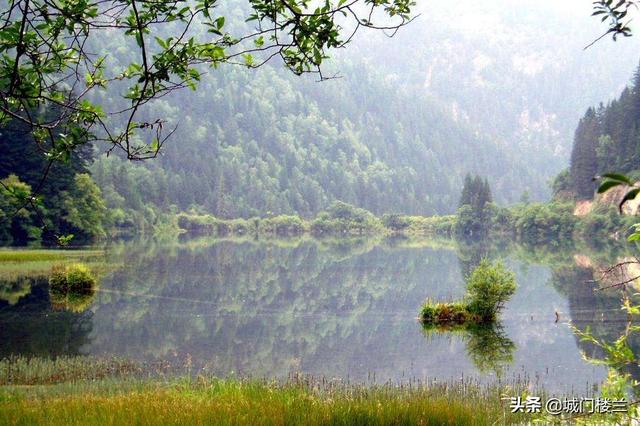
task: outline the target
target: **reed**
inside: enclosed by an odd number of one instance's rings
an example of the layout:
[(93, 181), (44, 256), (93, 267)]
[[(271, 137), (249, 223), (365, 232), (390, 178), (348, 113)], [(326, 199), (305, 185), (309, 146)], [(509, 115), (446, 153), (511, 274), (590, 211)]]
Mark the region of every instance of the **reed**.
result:
[(176, 425), (180, 424), (323, 425), (384, 425), (390, 424), (415, 425), (464, 425), (509, 424), (521, 422), (524, 418), (511, 414), (507, 404), (501, 399), (502, 395), (520, 392), (515, 385), (511, 388), (482, 385), (469, 379), (441, 383), (412, 381), (377, 385), (353, 384), (321, 377), (294, 375), (279, 381), (248, 379), (225, 380), (213, 377), (178, 376), (157, 365), (146, 365), (121, 359), (103, 359), (88, 357), (62, 357), (55, 359), (14, 357), (0, 360), (0, 424), (51, 424), (80, 425), (105, 424)]

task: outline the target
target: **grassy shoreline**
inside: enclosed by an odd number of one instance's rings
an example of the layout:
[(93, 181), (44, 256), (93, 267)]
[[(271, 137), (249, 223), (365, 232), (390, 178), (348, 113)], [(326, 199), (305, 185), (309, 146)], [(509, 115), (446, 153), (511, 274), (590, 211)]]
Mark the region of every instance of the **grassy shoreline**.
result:
[(164, 424), (168, 425), (189, 424), (290, 424), (295, 425), (354, 424), (459, 425), (512, 424), (527, 420), (522, 416), (511, 414), (507, 404), (501, 398), (504, 393), (516, 393), (513, 389), (494, 386), (483, 386), (471, 381), (422, 384), (415, 382), (400, 384), (370, 385), (347, 384), (341, 381), (295, 375), (283, 381), (180, 376), (149, 373), (133, 362), (118, 359), (104, 360), (92, 358), (60, 358), (56, 360), (12, 358), (0, 361), (0, 424)]
[(381, 387), (371, 388), (341, 387), (321, 393), (313, 390), (310, 384), (291, 383), (282, 385), (247, 381), (228, 381), (216, 379), (203, 379), (196, 381), (179, 380), (168, 382), (117, 382), (109, 381), (70, 385), (55, 385), (46, 389), (0, 389), (0, 424), (233, 424), (362, 424), (479, 425), (499, 423), (518, 423), (518, 417), (510, 414), (496, 392), (463, 389), (463, 385), (446, 388), (409, 388)]

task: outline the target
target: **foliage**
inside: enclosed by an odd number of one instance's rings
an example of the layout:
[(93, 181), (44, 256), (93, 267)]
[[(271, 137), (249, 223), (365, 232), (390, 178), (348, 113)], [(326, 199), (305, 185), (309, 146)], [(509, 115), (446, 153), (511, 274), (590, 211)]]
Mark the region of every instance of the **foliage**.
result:
[(319, 213), (315, 219), (306, 220), (296, 215), (280, 215), (271, 217), (225, 220), (208, 214), (190, 213), (181, 213), (177, 215), (177, 227), (182, 230), (193, 234), (221, 236), (230, 235), (293, 236), (309, 233), (316, 236), (331, 235), (395, 234), (410, 236), (436, 236), (451, 237), (456, 221), (456, 216), (436, 216), (432, 217), (414, 216), (385, 215), (381, 218), (376, 217), (368, 211), (341, 202), (333, 205), (326, 211)]
[[(345, 31), (343, 25), (352, 26), (355, 31), (362, 27), (377, 29), (398, 28), (410, 21), (411, 0), (360, 0), (348, 3), (329, 1), (318, 7), (305, 0), (275, 1), (253, 0), (244, 18), (257, 26), (239, 34), (237, 27), (226, 25), (215, 1), (137, 2), (121, 0), (109, 5), (99, 1), (64, 2), (60, 4), (40, 0), (8, 1), (1, 15), (0, 50), (4, 55), (0, 70), (4, 77), (0, 85), (0, 119), (16, 118), (25, 125), (51, 161), (67, 161), (76, 149), (91, 140), (102, 140), (122, 150), (130, 160), (154, 157), (172, 131), (163, 132), (164, 119), (145, 120), (144, 108), (151, 101), (183, 87), (195, 89), (202, 72), (200, 65), (205, 64), (215, 68), (224, 63), (239, 63), (251, 68), (258, 67), (274, 56), (279, 56), (290, 70), (297, 74), (316, 72), (322, 75), (320, 67), (329, 50), (345, 46), (353, 33)], [(94, 54), (89, 46), (102, 46), (105, 39), (131, 40), (136, 57), (121, 67), (108, 67), (106, 55)], [(105, 111), (91, 96), (109, 88), (123, 92), (119, 109)], [(44, 120), (34, 117), (32, 111), (56, 105), (56, 111)], [(73, 97), (68, 92), (69, 86), (74, 89)], [(61, 77), (65, 84), (58, 84)]]
[(404, 216), (393, 214), (391, 215), (384, 215), (381, 219), (382, 223), (385, 228), (393, 233), (414, 236), (435, 236), (450, 237), (454, 235), (454, 230), (457, 218), (453, 215), (447, 216)]
[[(319, 85), (287, 74), (269, 66), (257, 72), (234, 67), (204, 76), (196, 93), (177, 93), (156, 106), (157, 113), (181, 122), (173, 138), (181, 142), (165, 144), (162, 156), (151, 162), (126, 163), (115, 155), (97, 160), (91, 170), (110, 207), (117, 205), (125, 218), (134, 218), (132, 212), (150, 208), (157, 212), (166, 211), (174, 204), (177, 211), (189, 211), (193, 206), (222, 219), (261, 217), (284, 214), (311, 218), (338, 200), (366, 209), (379, 216), (389, 212), (410, 215), (453, 214), (466, 171), (477, 169), (491, 181), (496, 201), (505, 202), (516, 201), (523, 187), (529, 187), (533, 198), (540, 199), (547, 191), (544, 185), (548, 171), (530, 167), (530, 158), (523, 159), (519, 150), (507, 152), (494, 140), (477, 133), (469, 123), (453, 120), (441, 102), (435, 100), (426, 92), (413, 90), (405, 79), (391, 79), (374, 63), (346, 54), (334, 64), (345, 77)], [(127, 51), (117, 39), (107, 41), (119, 63), (127, 63)], [(106, 94), (104, 102), (112, 102), (115, 95)]]
[[(610, 102), (606, 105), (600, 104), (598, 108), (589, 108), (576, 129), (571, 159), (570, 177), (571, 183), (571, 188), (580, 199), (592, 199), (596, 187), (595, 178), (601, 176), (604, 180), (599, 188), (599, 194), (615, 186), (624, 184), (633, 185), (622, 173), (631, 173), (640, 168), (640, 153), (637, 148), (639, 135), (638, 130), (640, 123), (640, 67), (638, 67), (631, 86), (624, 89), (618, 98)], [(619, 173), (611, 173), (614, 169)]]
[(516, 288), (515, 277), (512, 272), (506, 270), (502, 263), (491, 264), (488, 260), (483, 259), (467, 278), (467, 292), (464, 302), (446, 303), (435, 303), (428, 301), (422, 306), (420, 318), (424, 324), (442, 325), (457, 324), (480, 324), (493, 322), (505, 303), (515, 292)]
[(479, 316), (486, 321), (493, 320), (500, 311), (507, 300), (515, 293), (516, 287), (515, 277), (513, 273), (505, 269), (502, 263), (491, 264), (488, 260), (483, 259), (480, 263), (473, 271), (467, 279), (467, 305), (470, 312)]
[(571, 171), (567, 168), (557, 175), (553, 180), (551, 184), (552, 190), (554, 197), (559, 196), (571, 190), (572, 185), (571, 178)]
[(0, 177), (6, 177), (0, 181), (0, 241), (21, 245), (31, 242), (58, 243), (69, 243), (74, 236), (81, 242), (88, 242), (105, 235), (105, 228), (107, 224), (105, 208), (100, 191), (88, 173), (88, 166), (91, 160), (92, 154), (86, 147), (75, 150), (67, 163), (56, 162), (51, 164), (45, 152), (47, 147), (38, 147), (23, 124), (14, 119), (4, 125), (0, 134)]
[[(173, 424), (251, 424), (256, 425), (289, 424), (293, 425), (358, 424), (448, 425), (515, 424), (523, 421), (523, 416), (511, 413), (500, 397), (507, 389), (500, 386), (484, 386), (464, 380), (439, 383), (414, 383), (410, 386), (382, 385), (375, 386), (350, 384), (323, 377), (319, 378), (296, 376), (282, 382), (251, 379), (241, 380), (234, 379), (226, 380), (204, 376), (164, 379), (124, 378), (128, 373), (140, 377), (137, 364), (121, 360), (64, 358), (59, 361), (14, 359), (0, 361), (0, 380), (13, 370), (18, 380), (27, 373), (25, 384), (42, 384), (50, 382), (49, 376), (55, 366), (61, 370), (61, 378), (52, 382), (67, 381), (53, 386), (5, 386), (0, 393), (0, 417), (10, 423), (21, 421), (31, 424), (129, 424), (134, 423)], [(21, 380), (9, 381), (17, 385)]]
[(465, 178), (463, 187), (459, 203), (459, 207), (467, 205), (471, 206), (473, 210), (480, 210), (493, 201), (491, 192), (488, 180), (477, 175), (473, 176), (468, 173)]
[(371, 212), (340, 201), (336, 201), (327, 210), (320, 213), (312, 222), (310, 228), (311, 232), (316, 235), (329, 234), (361, 234), (370, 232), (380, 226), (380, 222)]
[(258, 232), (263, 232), (272, 235), (299, 235), (303, 233), (307, 230), (309, 225), (298, 216), (284, 215), (277, 216), (260, 220), (253, 220), (258, 224), (256, 225)]
[(404, 230), (410, 226), (410, 222), (407, 217), (396, 214), (384, 214), (381, 219), (384, 226), (396, 232)]
[(428, 300), (423, 306), (421, 312), (421, 319), (424, 324), (449, 325), (452, 324), (465, 324), (474, 320), (469, 311), (467, 305), (461, 302), (451, 303), (434, 303)]
[(76, 174), (74, 181), (74, 185), (70, 191), (61, 194), (63, 207), (66, 212), (63, 219), (71, 225), (73, 229), (78, 230), (84, 234), (90, 239), (100, 237), (105, 235), (104, 225), (106, 222), (106, 208), (100, 190), (91, 178), (89, 174)]
[(39, 239), (41, 235), (41, 228), (36, 225), (38, 218), (35, 211), (26, 209), (27, 203), (32, 202), (37, 203), (37, 200), (32, 200), (32, 194), (30, 185), (21, 181), (15, 174), (11, 174), (4, 179), (0, 180), (0, 241), (7, 243), (15, 242), (20, 243), (25, 243)]
[(633, 34), (629, 25), (631, 18), (628, 13), (638, 8), (639, 2), (636, 0), (598, 0), (593, 2), (594, 11), (591, 15), (600, 18), (601, 22), (607, 21), (608, 29), (598, 40), (611, 33), (614, 42), (620, 36), (629, 37)]
[(70, 293), (81, 293), (94, 290), (97, 284), (96, 279), (87, 266), (81, 263), (75, 263), (67, 265), (59, 265), (53, 268), (50, 275), (49, 280), (50, 287), (52, 291), (63, 294)]
[(561, 203), (553, 202), (548, 204), (534, 203), (522, 206), (518, 206), (510, 210), (509, 224), (508, 227), (518, 240), (529, 243), (540, 242), (547, 242), (555, 240), (571, 239), (575, 230), (577, 219), (573, 214), (573, 209), (571, 205), (566, 203)]
[(493, 213), (492, 196), (488, 180), (477, 175), (472, 177), (469, 173), (465, 178), (457, 214), (456, 231), (457, 235), (464, 237), (479, 236), (486, 235), (491, 225), (490, 221)]
[(90, 306), (94, 299), (95, 291), (97, 287), (97, 281), (95, 277), (86, 265), (81, 263), (73, 263), (75, 264), (53, 266), (49, 279), (49, 293), (52, 306), (57, 309), (63, 309), (77, 313), (82, 312)]

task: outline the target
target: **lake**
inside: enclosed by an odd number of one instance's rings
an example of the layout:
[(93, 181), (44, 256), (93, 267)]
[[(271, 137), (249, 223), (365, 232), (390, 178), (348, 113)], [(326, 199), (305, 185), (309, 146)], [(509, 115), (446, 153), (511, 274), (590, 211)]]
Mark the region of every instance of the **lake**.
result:
[[(482, 381), (527, 380), (552, 392), (586, 395), (606, 378), (606, 368), (585, 361), (583, 355), (601, 357), (596, 348), (581, 342), (566, 322), (572, 321), (578, 328), (590, 327), (598, 336), (613, 340), (623, 332), (627, 321), (620, 313), (620, 297), (610, 292), (593, 293), (594, 267), (587, 256), (560, 249), (541, 252), (532, 250), (503, 251), (439, 241), (414, 242), (401, 240), (319, 240), (305, 239), (272, 241), (199, 239), (167, 243), (136, 242), (120, 243), (106, 248), (107, 267), (99, 276), (100, 288), (90, 303), (78, 309), (66, 309), (51, 302), (46, 277), (6, 277), (0, 286), (0, 356), (115, 355), (149, 362), (166, 361), (189, 366), (194, 373), (203, 371), (221, 376), (286, 377), (295, 372), (366, 383), (472, 379)], [(485, 333), (449, 332), (425, 332), (416, 318), (424, 299), (448, 301), (464, 296), (463, 276), (485, 255), (505, 258), (506, 265), (516, 273), (519, 288), (504, 310), (498, 327)]]

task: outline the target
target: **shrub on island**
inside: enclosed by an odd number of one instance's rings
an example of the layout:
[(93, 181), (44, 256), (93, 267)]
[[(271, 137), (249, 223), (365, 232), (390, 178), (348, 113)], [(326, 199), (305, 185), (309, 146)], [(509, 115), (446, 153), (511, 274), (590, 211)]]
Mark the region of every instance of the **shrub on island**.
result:
[(80, 312), (86, 309), (92, 302), (97, 284), (97, 280), (86, 265), (79, 263), (74, 264), (54, 266), (49, 279), (49, 287), (50, 299), (54, 307), (68, 310), (76, 312)]
[(422, 306), (420, 319), (425, 324), (445, 326), (471, 324), (484, 324), (494, 322), (505, 303), (514, 293), (516, 289), (515, 275), (506, 269), (502, 263), (493, 264), (485, 259), (480, 262), (479, 264), (467, 278), (467, 293), (463, 301), (450, 303), (435, 303), (429, 300)]
[(58, 266), (53, 267), (49, 280), (50, 288), (59, 292), (78, 292), (91, 290), (95, 288), (97, 281), (87, 266), (81, 263), (74, 263), (74, 264)]

